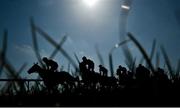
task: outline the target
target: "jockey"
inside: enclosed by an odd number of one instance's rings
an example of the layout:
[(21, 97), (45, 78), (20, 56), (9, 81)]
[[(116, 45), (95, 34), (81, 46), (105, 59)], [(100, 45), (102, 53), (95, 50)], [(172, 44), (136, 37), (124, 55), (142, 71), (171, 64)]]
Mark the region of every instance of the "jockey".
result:
[(82, 59), (84, 61), (82, 62), (86, 67), (86, 68), (89, 72), (93, 72), (94, 70), (94, 62), (92, 60), (88, 59), (84, 56)]
[(104, 67), (101, 65), (99, 65), (99, 71), (101, 76), (107, 76), (108, 70)]
[(47, 58), (48, 57), (43, 57), (43, 59), (42, 59), (45, 64), (47, 68), (47, 70), (49, 70), (55, 72), (57, 71), (58, 66), (57, 62), (56, 62), (52, 60)]

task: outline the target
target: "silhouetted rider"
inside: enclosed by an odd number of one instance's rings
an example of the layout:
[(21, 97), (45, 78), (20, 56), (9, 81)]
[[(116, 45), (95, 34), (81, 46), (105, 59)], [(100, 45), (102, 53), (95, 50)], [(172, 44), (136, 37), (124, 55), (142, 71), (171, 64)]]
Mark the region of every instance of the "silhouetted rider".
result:
[(135, 73), (136, 79), (144, 79), (145, 80), (150, 78), (150, 73), (149, 69), (148, 69), (141, 64), (139, 64), (139, 65), (136, 69), (136, 75)]
[(43, 59), (42, 59), (46, 66), (47, 70), (49, 70), (55, 72), (57, 71), (58, 66), (57, 62), (56, 62), (51, 59), (46, 58), (48, 57), (43, 57)]
[(107, 76), (108, 70), (104, 67), (101, 65), (99, 65), (99, 71), (101, 76)]
[(127, 84), (128, 78), (128, 76), (129, 78), (128, 73), (126, 68), (120, 65), (119, 66), (116, 72), (117, 76), (118, 74), (119, 83), (125, 85), (123, 84)]
[(120, 64), (116, 72), (116, 73), (118, 76), (119, 77), (120, 77), (123, 71), (123, 68)]
[(82, 59), (83, 60), (82, 64), (86, 66), (86, 70), (90, 71), (88, 72), (93, 72), (94, 70), (94, 62), (92, 60), (88, 59), (84, 56)]

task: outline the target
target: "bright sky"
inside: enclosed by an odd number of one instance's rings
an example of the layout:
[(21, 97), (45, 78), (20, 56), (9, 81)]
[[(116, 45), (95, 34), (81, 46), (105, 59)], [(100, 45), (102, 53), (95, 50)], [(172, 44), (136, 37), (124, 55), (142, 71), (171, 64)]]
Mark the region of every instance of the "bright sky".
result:
[[(90, 58), (95, 62), (96, 66), (96, 70), (98, 69), (99, 61), (98, 61), (95, 49), (95, 45), (98, 45), (102, 55), (105, 62), (105, 66), (109, 69), (108, 58), (108, 54), (114, 45), (119, 42), (119, 34), (120, 22), (127, 20), (127, 31), (132, 32), (148, 51), (149, 53), (150, 51), (153, 39), (156, 38), (158, 45), (163, 44), (172, 60), (173, 65), (177, 63), (177, 59), (179, 59), (180, 43), (179, 44), (180, 36), (180, 0), (133, 0), (126, 20), (124, 16), (120, 13), (122, 12), (121, 8), (128, 9), (130, 8), (123, 4), (123, 0), (94, 0), (90, 2), (86, 0), (1, 0), (0, 3), (0, 40), (2, 40), (3, 32), (4, 28), (7, 28), (9, 32), (8, 43), (8, 58), (15, 66), (17, 71), (23, 63), (26, 62), (28, 63), (28, 68), (35, 62), (37, 61), (34, 55), (32, 48), (32, 39), (30, 30), (29, 17), (32, 16), (34, 17), (35, 23), (48, 33), (58, 42), (62, 39), (63, 35), (67, 33), (68, 35), (68, 39), (63, 46), (63, 47), (72, 57), (75, 60), (73, 53), (76, 52), (80, 60), (82, 56), (86, 56)], [(43, 56), (49, 56), (53, 50), (53, 47), (43, 39), (39, 37), (40, 51)], [(123, 55), (122, 50), (120, 48), (113, 52), (114, 68), (116, 69), (119, 64), (125, 65), (124, 61), (125, 59)], [(63, 54), (58, 54), (56, 58), (61, 67), (63, 65), (66, 71), (68, 62), (62, 55)], [(131, 45), (133, 45), (131, 42), (130, 47), (135, 57), (140, 58), (142, 57), (136, 48)]]

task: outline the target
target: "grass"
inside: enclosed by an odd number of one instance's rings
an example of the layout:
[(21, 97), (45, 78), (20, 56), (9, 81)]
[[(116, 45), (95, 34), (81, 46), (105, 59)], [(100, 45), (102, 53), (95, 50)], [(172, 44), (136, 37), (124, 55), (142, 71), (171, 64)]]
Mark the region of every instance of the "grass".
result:
[(3, 46), (0, 57), (1, 57), (1, 61), (0, 70), (0, 75), (1, 75), (3, 68), (3, 67), (5, 63), (4, 64), (5, 61), (7, 48), (7, 39), (8, 31), (6, 30), (4, 30), (3, 42)]
[(174, 75), (171, 63), (169, 58), (166, 52), (166, 51), (163, 46), (161, 46), (161, 50), (164, 58), (165, 60), (166, 66), (167, 64), (168, 70), (169, 72), (171, 77), (174, 77)]
[(149, 56), (148, 55), (144, 48), (142, 46), (131, 33), (129, 33), (127, 34), (129, 38), (130, 38), (140, 51), (146, 61), (152, 72), (154, 72), (154, 68)]
[(101, 53), (100, 52), (100, 51), (97, 45), (96, 44), (95, 48), (97, 56), (99, 60), (100, 64), (104, 66), (104, 61)]
[[(26, 63), (23, 64), (20, 69), (16, 70), (13, 66), (9, 61), (6, 56), (8, 45), (8, 31), (4, 30), (3, 38), (2, 43), (2, 48), (0, 51), (0, 77), (2, 74), (2, 72), (6, 72), (7, 75), (9, 79), (19, 79), (19, 81), (7, 81), (3, 86), (0, 91), (1, 91), (1, 94), (10, 96), (19, 95), (17, 96), (24, 94), (25, 98), (27, 96), (40, 96), (40, 97), (44, 96), (49, 95), (47, 90), (45, 86), (40, 82), (39, 81), (41, 80), (35, 80), (33, 84), (21, 78), (20, 74), (22, 73), (27, 65)], [(61, 39), (59, 43), (52, 39), (50, 35), (49, 35), (34, 23), (34, 21), (32, 17), (30, 20), (33, 47), (38, 61), (41, 65), (43, 68), (44, 66), (41, 60), (42, 57), (39, 52), (39, 49), (37, 37), (37, 33), (39, 33), (42, 37), (46, 39), (46, 41), (54, 47), (54, 50), (49, 57), (54, 58), (58, 53), (59, 51), (68, 61), (68, 67), (67, 69), (69, 73), (71, 70), (73, 76), (79, 76), (79, 68), (77, 64), (81, 63), (80, 62), (78, 57), (76, 53), (74, 53), (74, 56), (77, 62), (75, 62), (71, 56), (67, 53), (65, 49), (61, 48), (66, 41), (67, 37), (67, 35), (63, 36), (62, 41)], [(80, 103), (83, 105), (90, 105), (84, 101), (86, 99), (91, 97), (93, 99), (99, 99), (99, 97), (95, 98), (93, 96), (101, 95), (104, 93), (109, 93), (108, 97), (109, 96), (130, 96), (128, 92), (121, 88), (115, 89), (112, 93), (112, 89), (107, 89), (107, 91), (103, 89), (98, 89), (101, 91), (91, 91), (87, 88), (81, 88), (80, 84), (77, 88), (67, 93), (66, 92), (61, 85), (59, 88), (59, 92), (57, 96), (63, 97), (65, 93), (66, 95), (70, 94), (78, 96), (80, 95), (79, 92), (83, 94), (87, 94), (84, 96), (89, 96), (84, 99), (82, 98), (80, 102), (79, 100), (73, 98), (74, 100), (70, 99), (73, 104), (74, 105), (78, 105), (75, 103)], [(141, 64), (145, 60), (147, 67), (151, 70), (152, 74), (156, 71), (159, 66), (160, 62), (160, 53), (157, 51), (156, 53), (156, 40), (153, 41), (151, 51), (149, 56), (144, 47), (141, 45), (132, 33), (126, 33), (129, 38), (139, 50), (143, 57), (140, 61)], [(133, 57), (133, 54), (127, 46), (129, 40), (126, 40), (119, 43), (119, 46), (122, 46), (123, 53), (126, 59), (125, 63), (126, 63), (127, 67), (134, 73), (137, 65), (137, 61), (135, 57)], [(173, 68), (167, 53), (164, 47), (161, 46), (162, 57), (163, 56), (169, 72), (171, 76), (171, 80), (176, 77), (179, 77), (180, 67), (180, 59), (178, 60), (176, 68), (174, 70)], [(113, 65), (113, 55), (109, 53), (109, 61), (111, 76), (115, 75), (114, 74)], [(99, 49), (98, 50), (98, 46), (95, 46), (95, 50), (97, 55), (100, 62), (100, 64), (104, 65), (104, 61)], [(103, 100), (101, 104), (108, 105), (106, 101), (107, 97), (103, 97)], [(156, 60), (155, 67), (152, 62), (155, 55), (156, 55)], [(117, 101), (117, 100), (113, 99), (111, 100), (114, 100), (109, 102), (112, 102), (115, 106)], [(60, 98), (61, 102), (67, 102), (69, 101), (64, 101)], [(122, 100), (126, 98), (119, 99), (123, 102), (126, 102)], [(44, 104), (48, 105), (48, 100), (47, 103), (45, 101)], [(96, 101), (93, 105), (97, 105)], [(65, 105), (69, 105), (68, 103), (64, 103)], [(71, 69), (71, 64), (73, 67), (73, 69)], [(93, 103), (92, 99), (91, 102)], [(42, 102), (41, 105), (43, 104)], [(16, 105), (18, 104), (13, 104)], [(129, 104), (124, 104), (127, 105)]]
[(58, 45), (58, 43), (57, 43), (45, 32), (41, 29), (39, 27), (35, 26), (35, 30), (39, 33), (52, 45), (57, 49), (55, 50), (58, 50), (63, 54), (65, 58), (67, 58), (68, 61), (72, 64), (75, 69), (78, 69), (78, 66), (77, 65), (71, 57), (63, 48)]

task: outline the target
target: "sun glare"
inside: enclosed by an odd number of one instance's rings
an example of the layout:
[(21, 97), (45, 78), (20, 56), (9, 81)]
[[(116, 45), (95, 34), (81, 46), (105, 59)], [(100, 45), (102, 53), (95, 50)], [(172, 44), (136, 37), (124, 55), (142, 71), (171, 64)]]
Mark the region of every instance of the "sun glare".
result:
[(98, 0), (83, 0), (84, 3), (90, 7), (91, 7), (95, 6)]
[(130, 10), (130, 7), (126, 5), (123, 5), (120, 7), (126, 10)]

